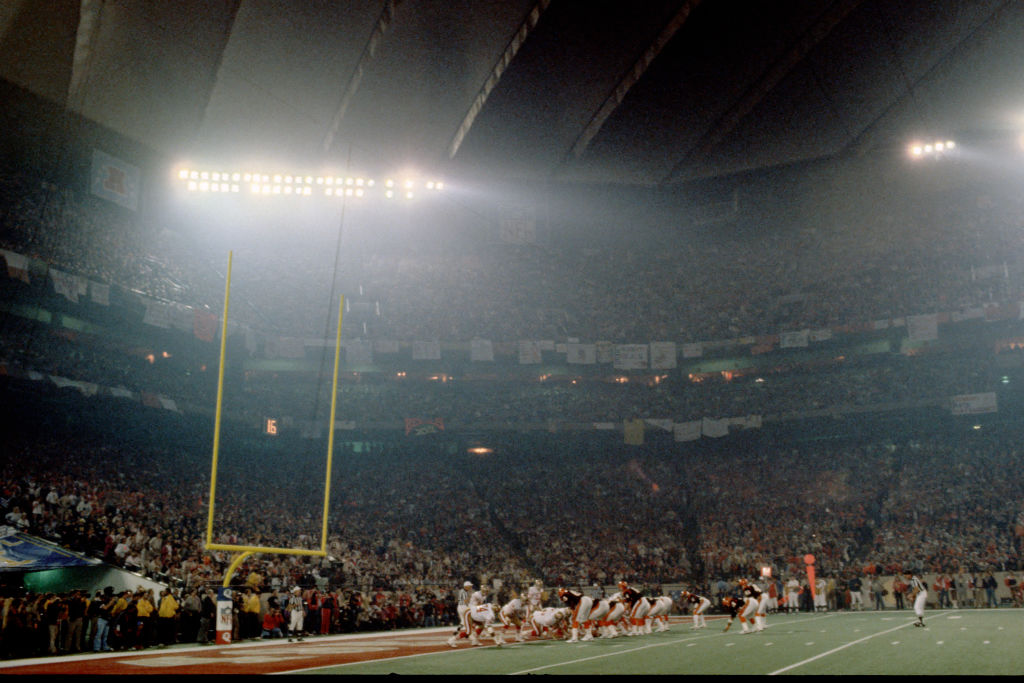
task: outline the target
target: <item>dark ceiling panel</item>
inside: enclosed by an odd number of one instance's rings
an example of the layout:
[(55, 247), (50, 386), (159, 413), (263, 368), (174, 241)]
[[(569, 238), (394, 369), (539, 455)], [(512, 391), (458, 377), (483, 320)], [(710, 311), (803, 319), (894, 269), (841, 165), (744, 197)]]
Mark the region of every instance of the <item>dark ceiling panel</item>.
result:
[[(641, 184), (683, 182), (893, 146), (914, 133), (1020, 126), (1024, 108), (1021, 36), (1024, 4), (1005, 0), (776, 0), (704, 0), (698, 4), (601, 125), (580, 156), (569, 153), (593, 117), (678, 12), (685, 0), (551, 0), (490, 93), (452, 160), (448, 147), (498, 61), (538, 0), (346, 0), (243, 0), (211, 3), (206, 0), (109, 0), (99, 4), (101, 20), (90, 45), (93, 60), (76, 104), (88, 117), (172, 156), (225, 164), (244, 160), (383, 173), (411, 167), (430, 173), (498, 178)], [(63, 18), (48, 25), (36, 3), (11, 2), (0, 13), (5, 51), (0, 76), (54, 100), (67, 91), (75, 34), (74, 4), (60, 3)], [(364, 52), (384, 10), (393, 7), (393, 15), (369, 59)], [(334, 120), (339, 122), (329, 150), (323, 145)]]

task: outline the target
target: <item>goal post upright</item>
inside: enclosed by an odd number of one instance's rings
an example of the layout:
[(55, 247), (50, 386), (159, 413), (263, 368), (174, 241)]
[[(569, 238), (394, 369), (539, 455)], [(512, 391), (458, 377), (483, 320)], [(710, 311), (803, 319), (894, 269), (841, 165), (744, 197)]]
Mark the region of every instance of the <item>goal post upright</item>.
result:
[(338, 378), (340, 363), (341, 336), (344, 300), (343, 293), (339, 299), (337, 327), (331, 397), (331, 403), (328, 430), (328, 437), (325, 486), (322, 527), (321, 548), (322, 554), (326, 556), (327, 544), (328, 514), (329, 502), (336, 415)]
[(235, 571), (250, 554), (259, 553), (325, 557), (327, 553), (328, 512), (329, 508), (335, 425), (337, 406), (337, 391), (339, 379), (342, 322), (344, 306), (344, 294), (340, 297), (338, 311), (331, 399), (322, 519), (320, 549), (292, 548), (213, 543), (213, 537), (216, 485), (222, 416), (223, 389), (226, 358), (227, 321), (228, 317), (232, 267), (232, 253), (229, 251), (225, 291), (225, 297), (221, 330), (221, 340), (212, 455), (212, 465), (205, 549), (210, 550), (220, 550), (239, 553), (233, 560), (223, 579), (225, 588)]
[(229, 251), (226, 278), (221, 331), (221, 341), (219, 355), (218, 375), (212, 455), (212, 463), (208, 520), (206, 538), (206, 545), (208, 549), (212, 543), (216, 482), (218, 464), (219, 442), (222, 412), (223, 387), (226, 352), (227, 329), (233, 252)]

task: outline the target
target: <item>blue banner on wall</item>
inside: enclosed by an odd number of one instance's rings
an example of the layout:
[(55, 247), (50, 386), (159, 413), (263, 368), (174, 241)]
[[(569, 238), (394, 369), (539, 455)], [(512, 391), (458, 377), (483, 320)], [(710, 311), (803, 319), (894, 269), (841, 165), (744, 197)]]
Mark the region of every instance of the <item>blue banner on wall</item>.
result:
[(100, 560), (84, 556), (67, 550), (53, 544), (20, 532), (8, 533), (10, 528), (0, 530), (0, 571), (5, 572), (13, 571), (26, 572), (101, 564)]

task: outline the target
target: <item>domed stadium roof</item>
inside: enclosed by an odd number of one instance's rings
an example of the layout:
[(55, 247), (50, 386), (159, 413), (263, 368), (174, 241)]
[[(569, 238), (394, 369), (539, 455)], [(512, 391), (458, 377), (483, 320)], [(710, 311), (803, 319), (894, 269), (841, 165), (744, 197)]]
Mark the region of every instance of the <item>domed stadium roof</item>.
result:
[(566, 181), (664, 185), (905, 145), (911, 137), (981, 135), (1015, 128), (1023, 110), (1024, 5), (1006, 1), (794, 0), (653, 0), (649, 2), (544, 0), (350, 0), (220, 0), (50, 0), (17, 0), (0, 5), (0, 76), (185, 162), (213, 163), (279, 160), (339, 164), (375, 173), (410, 165), (440, 173)]

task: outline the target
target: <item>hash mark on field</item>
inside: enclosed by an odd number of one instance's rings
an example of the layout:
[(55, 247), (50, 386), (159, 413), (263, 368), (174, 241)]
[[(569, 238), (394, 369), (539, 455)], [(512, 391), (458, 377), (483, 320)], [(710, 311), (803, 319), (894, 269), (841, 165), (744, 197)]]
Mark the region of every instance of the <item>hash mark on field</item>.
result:
[(983, 644), (987, 645), (991, 643), (990, 642), (989, 640), (985, 640), (984, 642), (983, 640)]
[(941, 645), (945, 642), (943, 641), (938, 641), (937, 640), (936, 645)]
[(730, 647), (734, 646), (735, 643), (730, 642), (725, 644), (725, 647)]
[(806, 642), (805, 644), (806, 646), (810, 646), (814, 644), (814, 642)]
[(697, 643), (691, 643), (687, 644), (687, 647), (691, 647), (696, 646)]
[(891, 645), (899, 645), (900, 643), (900, 641), (893, 641), (892, 640)]

